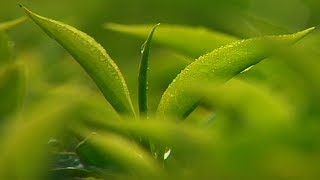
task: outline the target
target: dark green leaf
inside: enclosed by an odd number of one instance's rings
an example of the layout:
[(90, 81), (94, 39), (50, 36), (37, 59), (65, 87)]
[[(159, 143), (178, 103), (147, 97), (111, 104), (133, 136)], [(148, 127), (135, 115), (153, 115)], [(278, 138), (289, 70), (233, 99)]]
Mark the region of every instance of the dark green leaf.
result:
[(140, 70), (138, 79), (139, 83), (139, 110), (141, 115), (148, 115), (148, 80), (149, 60), (149, 53), (151, 46), (153, 35), (158, 25), (160, 25), (161, 24), (157, 24), (157, 25), (153, 27), (146, 41), (143, 45), (141, 50), (142, 54), (142, 56), (140, 64)]

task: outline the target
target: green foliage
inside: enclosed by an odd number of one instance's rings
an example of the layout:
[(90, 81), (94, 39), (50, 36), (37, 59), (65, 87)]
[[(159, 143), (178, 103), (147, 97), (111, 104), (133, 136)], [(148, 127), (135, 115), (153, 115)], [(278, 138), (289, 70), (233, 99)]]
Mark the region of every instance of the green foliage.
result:
[[(217, 2), (212, 7), (202, 2), (176, 1), (149, 2), (145, 0), (139, 0), (123, 4), (117, 1), (81, 3), (72, 1), (58, 4), (68, 6), (74, 16), (65, 16), (55, 11), (50, 15), (63, 20), (66, 24), (36, 14), (22, 7), (27, 16), (48, 35), (67, 51), (54, 44), (31, 23), (24, 27), (17, 28), (26, 18), (0, 23), (0, 139), (0, 179), (24, 180), (57, 179), (67, 180), (86, 179), (265, 179), (318, 179), (320, 175), (318, 169), (320, 146), (319, 110), (320, 70), (318, 59), (319, 32), (311, 28), (292, 34), (287, 33), (315, 25), (308, 23), (302, 25), (300, 19), (280, 24), (273, 18), (266, 19), (257, 16), (269, 17), (251, 9), (258, 4), (244, 0)], [(98, 25), (105, 23), (106, 19), (112, 21), (122, 20), (136, 25), (104, 24), (105, 28), (144, 39), (140, 57), (139, 48), (140, 44), (129, 38), (122, 39), (121, 34), (100, 29)], [(150, 22), (145, 19), (160, 10), (165, 16)], [(296, 17), (303, 15), (299, 8), (303, 3), (292, 2)], [(140, 20), (144, 24), (162, 21), (169, 22), (160, 26), (139, 25)], [(139, 8), (144, 10), (139, 14), (139, 22), (131, 18)], [(173, 11), (160, 8), (167, 3), (176, 7)], [(123, 18), (120, 12), (129, 4), (130, 8)], [(117, 61), (112, 61), (102, 45), (108, 50)], [(91, 36), (67, 24), (75, 24)], [(52, 11), (41, 6), (42, 11), (49, 15)], [(293, 22), (298, 22), (297, 29), (292, 29)], [(155, 8), (145, 8), (149, 3), (154, 4)], [(238, 40), (253, 35), (260, 37)], [(196, 28), (194, 24), (202, 24), (204, 28)], [(0, 6), (11, 2), (0, 2)], [(151, 47), (151, 43), (162, 45)], [(141, 113), (136, 116), (135, 108)], [(290, 6), (279, 9), (289, 10)], [(101, 46), (92, 37), (99, 40)], [(283, 14), (288, 17), (289, 11)]]

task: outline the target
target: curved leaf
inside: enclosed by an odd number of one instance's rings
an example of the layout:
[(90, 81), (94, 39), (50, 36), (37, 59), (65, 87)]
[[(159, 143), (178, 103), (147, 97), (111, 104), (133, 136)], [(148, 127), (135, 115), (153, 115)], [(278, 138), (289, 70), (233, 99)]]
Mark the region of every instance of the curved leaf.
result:
[[(158, 43), (176, 50), (183, 54), (193, 57), (197, 57), (203, 54), (210, 52), (214, 49), (232, 42), (237, 40), (238, 38), (218, 32), (214, 31), (201, 27), (196, 28), (192, 27), (177, 25), (162, 24), (157, 30), (157, 35), (153, 38), (155, 42), (159, 42)], [(108, 23), (104, 26), (108, 29), (136, 36), (140, 38), (144, 38), (148, 35), (149, 31), (152, 27), (152, 25), (124, 25), (112, 23)]]
[(201, 95), (197, 96), (187, 94), (187, 90), (192, 83), (200, 81), (210, 81), (217, 85), (227, 81), (247, 68), (270, 56), (277, 51), (277, 50), (271, 46), (283, 46), (291, 44), (302, 38), (312, 31), (315, 28), (311, 28), (291, 35), (273, 36), (269, 36), (238, 41), (222, 47), (214, 51), (199, 58), (184, 69), (172, 82), (162, 96), (157, 112), (161, 116), (172, 116), (178, 118), (183, 118), (187, 116), (201, 100)]
[(23, 7), (27, 15), (51, 37), (64, 47), (78, 62), (86, 71), (91, 77), (97, 85), (105, 97), (115, 109), (116, 111), (120, 113), (134, 116), (135, 115), (132, 103), (130, 97), (128, 89), (123, 76), (117, 66), (114, 62), (109, 56), (106, 52), (104, 48), (99, 44), (91, 37), (84, 33), (70, 26), (63, 23), (40, 16), (34, 13)]

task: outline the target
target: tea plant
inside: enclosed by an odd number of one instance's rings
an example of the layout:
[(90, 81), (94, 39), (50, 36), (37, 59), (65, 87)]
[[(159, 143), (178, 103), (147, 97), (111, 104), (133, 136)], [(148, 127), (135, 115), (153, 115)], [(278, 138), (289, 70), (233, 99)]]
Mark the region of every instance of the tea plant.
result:
[[(292, 49), (303, 50), (299, 45), (290, 47), (315, 29), (311, 28), (289, 35), (266, 36), (241, 40), (235, 37), (211, 31), (180, 26), (165, 25), (147, 26), (127, 26), (107, 23), (106, 28), (135, 35), (143, 38), (148, 37), (141, 50), (142, 54), (138, 78), (138, 108), (134, 107), (125, 79), (118, 67), (103, 47), (87, 34), (69, 25), (36, 14), (21, 6), (29, 18), (34, 22), (49, 36), (63, 47), (81, 66), (95, 83), (109, 104), (104, 104), (98, 95), (83, 87), (71, 84), (51, 89), (45, 86), (47, 91), (45, 96), (28, 111), (23, 111), (23, 117), (8, 116), (1, 147), (0, 160), (1, 169), (0, 177), (4, 179), (149, 179), (209, 179), (213, 178), (242, 179), (252, 179), (264, 177), (277, 177), (281, 178), (294, 177), (315, 178), (319, 175), (315, 167), (316, 161), (312, 161), (309, 156), (303, 153), (304, 149), (312, 154), (319, 152), (317, 130), (317, 122), (312, 120), (319, 117), (312, 108), (319, 102), (309, 100), (316, 97), (301, 97), (309, 106), (302, 111), (285, 96), (281, 96), (267, 86), (267, 81), (256, 80), (254, 74), (264, 72), (257, 69), (247, 70), (267, 58), (281, 57), (285, 63), (289, 56), (294, 61), (287, 63), (308, 79), (306, 85), (314, 85), (315, 89), (319, 89), (318, 74), (312, 74), (304, 68), (310, 68), (309, 64), (299, 65), (299, 55), (291, 56)], [(152, 40), (191, 57), (201, 56), (186, 65), (163, 93), (156, 112), (148, 108), (149, 56)], [(23, 71), (17, 65), (8, 68), (0, 76), (1, 95), (14, 105), (0, 103), (4, 118), (7, 112), (11, 113), (21, 106), (25, 88)], [(198, 111), (203, 111), (195, 122), (188, 119)], [(0, 27), (6, 30), (24, 19)], [(310, 120), (302, 126), (297, 122), (301, 117)], [(10, 54), (5, 44), (0, 54)], [(301, 168), (301, 162), (310, 162)], [(4, 37), (1, 42), (8, 42)], [(306, 136), (299, 137), (300, 132)]]

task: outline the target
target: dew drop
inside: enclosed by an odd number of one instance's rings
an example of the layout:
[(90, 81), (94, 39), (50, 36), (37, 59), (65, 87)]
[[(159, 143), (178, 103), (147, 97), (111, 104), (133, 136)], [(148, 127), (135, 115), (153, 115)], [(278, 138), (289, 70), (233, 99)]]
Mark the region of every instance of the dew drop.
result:
[(171, 149), (168, 149), (164, 154), (163, 157), (165, 161), (168, 157), (169, 157), (171, 153)]
[(144, 52), (147, 41), (145, 41), (142, 45), (140, 49), (141, 54), (145, 53)]

